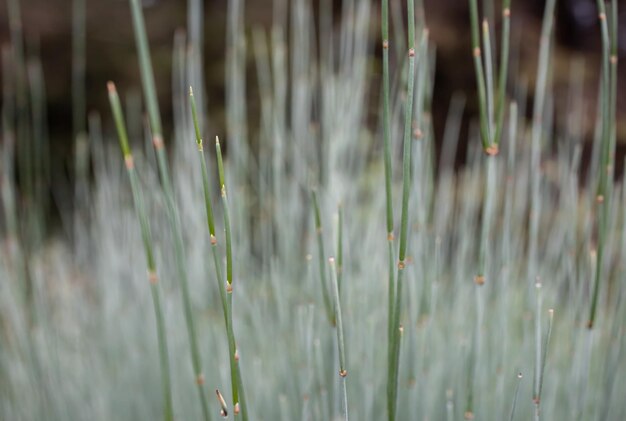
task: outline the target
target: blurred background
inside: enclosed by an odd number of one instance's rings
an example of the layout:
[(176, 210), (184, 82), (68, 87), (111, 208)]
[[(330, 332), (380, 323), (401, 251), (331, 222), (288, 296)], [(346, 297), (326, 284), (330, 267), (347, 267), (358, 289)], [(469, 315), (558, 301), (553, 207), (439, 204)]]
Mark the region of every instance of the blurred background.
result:
[[(51, 175), (54, 187), (71, 191), (73, 158), (72, 87), (72, 26), (73, 0), (20, 0), (26, 54), (41, 56), (47, 99), (47, 112), (51, 150)], [(108, 80), (114, 80), (122, 92), (140, 99), (140, 81), (128, 2), (124, 0), (86, 0), (86, 21), (86, 110), (98, 110), (102, 113), (105, 129), (111, 126), (105, 85)], [(455, 165), (463, 165), (466, 147), (464, 141), (469, 121), (476, 115), (475, 78), (470, 51), (468, 2), (461, 0), (424, 0), (425, 19), (436, 49), (436, 71), (432, 115), (437, 142), (441, 138), (452, 95), (466, 100), (460, 148)], [(595, 0), (559, 0), (557, 4), (556, 33), (553, 76), (555, 92), (556, 125), (568, 124), (559, 112), (566, 104), (572, 78), (584, 81), (582, 88), (587, 94), (589, 107), (585, 123), (586, 141), (585, 155), (590, 152), (600, 58), (600, 39)], [(144, 0), (144, 6), (157, 84), (166, 130), (171, 127), (171, 69), (173, 42), (176, 31), (185, 31), (187, 3), (179, 0)], [(225, 86), (226, 0), (206, 0), (204, 4), (205, 31), (204, 70), (211, 133), (225, 134), (224, 108)], [(544, 2), (540, 0), (512, 0), (512, 19), (513, 77), (528, 83), (530, 96), (536, 71), (537, 48)], [(373, 16), (370, 33), (372, 49), (371, 65), (370, 122), (373, 131), (377, 128), (381, 69), (379, 17)], [(245, 2), (245, 23), (248, 40), (254, 27), (270, 28), (272, 19), (272, 0), (255, 0)], [(247, 48), (247, 93), (250, 126), (253, 130), (258, 121), (257, 79), (252, 48)], [(624, 98), (618, 94), (617, 175), (621, 175), (626, 129), (623, 116), (626, 110)], [(0, 9), (0, 44), (6, 47), (10, 41), (9, 4), (12, 0), (3, 0)], [(626, 45), (626, 29), (620, 31), (620, 57), (624, 56)], [(624, 92), (624, 66), (620, 66), (620, 72), (618, 92)], [(620, 28), (624, 28), (626, 1), (621, 1)], [(339, 15), (343, 2), (336, 0), (331, 3)], [(319, 0), (313, 0), (313, 9), (317, 15)], [(520, 28), (524, 28), (524, 39), (520, 38)], [(494, 16), (501, 14), (496, 6)]]

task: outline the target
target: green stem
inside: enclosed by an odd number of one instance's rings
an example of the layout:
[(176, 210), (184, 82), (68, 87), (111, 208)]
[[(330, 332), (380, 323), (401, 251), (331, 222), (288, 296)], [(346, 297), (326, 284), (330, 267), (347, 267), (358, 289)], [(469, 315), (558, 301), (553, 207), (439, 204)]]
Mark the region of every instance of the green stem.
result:
[(333, 314), (333, 310), (327, 283), (324, 246), (323, 241), (323, 233), (319, 205), (316, 191), (312, 189), (312, 201), (314, 212), (316, 233), (318, 248), (318, 259), (319, 265), (321, 286), (323, 299), (328, 318), (332, 326), (335, 326), (336, 322), (335, 318)]
[[(415, 28), (414, 5), (412, 0), (407, 0), (408, 12), (408, 58), (407, 91), (405, 111), (405, 119), (403, 143), (403, 189), (399, 252), (396, 291), (393, 312), (393, 323), (392, 323), (388, 373), (388, 419), (392, 421), (396, 420), (399, 361), (401, 334), (400, 318), (402, 299), (402, 292), (408, 236), (409, 205), (409, 199), (411, 187), (411, 160), (413, 109), (415, 74)], [(426, 46), (426, 33), (422, 38), (422, 47)], [(420, 53), (425, 55), (425, 47)]]
[(339, 376), (340, 374), (343, 390), (343, 401), (344, 419), (348, 421), (348, 408), (346, 384), (346, 378), (348, 373), (346, 367), (344, 336), (341, 307), (338, 283), (338, 267), (335, 263), (335, 260), (332, 256), (329, 260), (331, 276), (333, 287), (335, 303), (335, 316), (337, 323), (336, 329), (337, 331), (337, 338), (339, 358)]
[[(614, 149), (615, 125), (615, 111), (617, 67), (617, 26), (614, 22), (611, 26), (613, 34), (610, 34), (605, 4), (603, 0), (597, 0), (598, 14), (601, 28), (602, 48), (602, 61), (601, 92), (600, 96), (602, 117), (601, 140), (601, 163), (599, 167), (599, 180), (597, 192), (597, 199), (596, 222), (598, 229), (597, 261), (595, 271), (594, 283), (589, 318), (587, 325), (589, 329), (593, 328), (595, 321), (600, 285), (603, 274), (604, 250), (606, 241), (610, 202), (610, 197), (613, 171), (611, 161)], [(613, 2), (612, 12), (616, 15), (617, 9), (616, 2)]]
[(232, 396), (235, 416), (241, 414), (243, 421), (247, 420), (248, 415), (244, 393), (242, 376), (239, 367), (239, 354), (236, 345), (233, 323), (232, 311), (233, 275), (232, 252), (232, 240), (230, 218), (230, 213), (225, 179), (225, 175), (221, 148), (218, 137), (216, 137), (216, 150), (219, 182), (221, 187), (221, 193), (223, 209), (223, 220), (225, 233), (226, 247), (226, 261), (227, 265), (226, 270), (227, 328), (231, 369), (231, 380)]
[(510, 42), (511, 0), (503, 0), (502, 16), (501, 50), (498, 83), (498, 97), (496, 101), (496, 127), (494, 139), (495, 144), (499, 145), (501, 138), (503, 128), (505, 112), (506, 108), (505, 103), (508, 73)]
[(169, 363), (169, 356), (164, 316), (162, 309), (162, 300), (159, 286), (153, 249), (153, 243), (148, 220), (137, 175), (136, 174), (130, 149), (121, 106), (117, 92), (114, 84), (109, 81), (108, 86), (110, 102), (127, 171), (131, 187), (136, 214), (140, 224), (141, 232), (147, 265), (148, 274), (153, 302), (153, 306), (155, 314), (162, 382), (164, 420), (168, 421), (173, 420), (173, 409)]
[(140, 0), (129, 0), (132, 14), (134, 31), (137, 45), (143, 90), (149, 117), (154, 147), (156, 151), (159, 170), (162, 186), (166, 201), (167, 213), (174, 243), (174, 250), (177, 273), (181, 289), (184, 310), (190, 345), (192, 364), (204, 420), (211, 420), (207, 397), (203, 389), (204, 378), (194, 322), (192, 306), (188, 284), (184, 246), (178, 211), (174, 200), (174, 196), (169, 173), (167, 157), (164, 145), (162, 128), (150, 55), (145, 26)]
[(485, 78), (481, 56), (480, 39), (480, 35), (477, 0), (470, 0), (470, 16), (472, 35), (472, 53), (476, 75), (479, 106), (479, 116), (481, 137), (483, 149), (487, 150), (491, 146), (488, 121), (486, 89)]

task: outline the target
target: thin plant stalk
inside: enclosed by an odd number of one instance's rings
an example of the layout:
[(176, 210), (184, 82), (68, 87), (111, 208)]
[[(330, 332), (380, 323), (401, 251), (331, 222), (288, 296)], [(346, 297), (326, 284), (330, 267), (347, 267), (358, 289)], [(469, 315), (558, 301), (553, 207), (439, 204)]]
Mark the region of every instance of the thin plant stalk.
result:
[(495, 106), (494, 101), (495, 97), (494, 92), (494, 68), (491, 43), (491, 38), (488, 21), (484, 18), (482, 25), (482, 32), (483, 48), (485, 56), (484, 59), (486, 89), (487, 119), (487, 124), (489, 136), (489, 144), (495, 143), (495, 139), (492, 138), (495, 128), (494, 127), (494, 114)]
[(247, 420), (248, 415), (245, 398), (243, 383), (239, 365), (239, 354), (236, 345), (233, 323), (232, 313), (233, 275), (232, 252), (232, 239), (230, 219), (230, 213), (226, 186), (225, 181), (225, 175), (220, 143), (218, 137), (216, 137), (216, 150), (218, 169), (218, 173), (223, 209), (223, 220), (225, 233), (226, 249), (226, 294), (228, 314), (227, 321), (227, 329), (231, 366), (231, 381), (233, 405), (233, 411), (236, 416), (241, 413), (243, 421)]
[(555, 0), (548, 0), (545, 7), (542, 25), (537, 72), (537, 78), (533, 108), (533, 118), (531, 136), (531, 171), (535, 172), (531, 177), (531, 194), (528, 257), (528, 267), (529, 275), (531, 279), (535, 276), (537, 257), (537, 242), (540, 212), (540, 183), (539, 170), (541, 150), (541, 138), (544, 128), (544, 114), (548, 81), (548, 70), (550, 62), (551, 40), (554, 18)]
[(160, 287), (159, 287), (151, 233), (138, 178), (135, 171), (133, 157), (130, 149), (120, 101), (114, 83), (108, 82), (109, 98), (128, 175), (131, 187), (136, 214), (140, 225), (153, 304), (155, 314), (162, 382), (163, 406), (163, 419), (167, 421), (173, 420), (173, 408), (167, 339)]
[[(395, 296), (394, 257), (394, 235), (392, 187), (391, 182), (392, 175), (391, 152), (390, 114), (389, 59), (388, 0), (383, 0), (381, 14), (383, 66), (383, 134), (384, 156), (385, 183), (386, 205), (386, 220), (388, 255), (388, 343), (393, 343), (393, 320)], [(389, 346), (389, 350), (393, 349)]]
[(470, 10), (472, 49), (474, 64), (476, 75), (478, 94), (480, 130), (483, 149), (487, 150), (492, 145), (488, 122), (487, 97), (484, 71), (482, 61), (482, 54), (480, 44), (480, 34), (478, 12), (477, 0), (470, 0)]
[(207, 397), (204, 391), (204, 377), (194, 322), (192, 306), (188, 284), (185, 255), (182, 234), (178, 212), (175, 202), (169, 171), (166, 151), (164, 147), (163, 134), (154, 78), (141, 3), (139, 0), (129, 0), (132, 14), (134, 31), (139, 58), (139, 62), (144, 95), (149, 117), (153, 144), (156, 151), (159, 170), (163, 190), (166, 201), (167, 214), (174, 241), (174, 251), (177, 273), (181, 289), (183, 305), (190, 345), (191, 359), (204, 419), (208, 421), (211, 417), (209, 410)]
[(541, 367), (539, 381), (539, 386), (537, 398), (540, 402), (542, 393), (544, 376), (548, 349), (550, 342), (552, 332), (554, 313), (554, 309), (548, 309), (548, 327), (546, 336), (544, 340), (543, 353), (541, 361)]
[(344, 419), (348, 421), (348, 412), (347, 389), (346, 381), (347, 375), (344, 338), (342, 315), (338, 283), (338, 268), (333, 257), (330, 257), (329, 260), (331, 276), (331, 281), (333, 285), (334, 298), (335, 302), (335, 312), (337, 339), (339, 358), (339, 374), (341, 379), (343, 394), (343, 403), (342, 401)]
[(492, 42), (494, 38), (489, 29), (489, 18), (485, 18), (482, 23), (482, 51), (481, 47), (481, 31), (479, 27), (479, 18), (477, 0), (470, 0), (470, 19), (472, 35), (472, 51), (477, 83), (480, 131), (483, 148), (487, 154), (496, 154), (501, 139), (505, 110), (505, 103), (510, 43), (510, 0), (503, 0), (502, 9), (502, 17), (503, 23), (499, 70), (495, 69), (495, 61), (493, 57)]
[[(602, 48), (602, 66), (600, 99), (601, 103), (601, 164), (599, 168), (599, 180), (596, 199), (597, 204), (596, 219), (598, 230), (597, 261), (595, 271), (594, 282), (589, 318), (587, 326), (590, 330), (594, 327), (601, 280), (603, 273), (604, 252), (607, 234), (613, 169), (612, 161), (615, 145), (615, 107), (617, 86), (616, 82), (617, 76), (617, 30), (616, 17), (612, 18), (612, 24), (610, 30), (604, 0), (597, 0), (598, 14), (601, 28)], [(612, 16), (617, 14), (617, 2), (612, 2)]]
[(329, 322), (330, 322), (333, 327), (337, 323), (333, 314), (333, 310), (327, 283), (324, 247), (323, 240), (323, 231), (321, 222), (321, 218), (318, 200), (316, 191), (312, 189), (312, 203), (314, 212), (316, 233), (318, 248), (318, 256), (320, 275), (320, 279), (323, 299)]
[(521, 372), (517, 374), (517, 380), (511, 409), (509, 419), (509, 421), (514, 421), (514, 420), (516, 409), (520, 386), (522, 378), (523, 377)]
[(86, 132), (86, 106), (85, 83), (85, 78), (86, 56), (85, 52), (86, 44), (86, 27), (85, 29), (86, 17), (85, 0), (73, 0), (72, 15), (72, 85), (73, 137), (76, 140), (80, 133)]
[(405, 270), (405, 262), (408, 238), (409, 200), (411, 185), (411, 160), (412, 138), (412, 125), (414, 90), (415, 74), (415, 27), (414, 4), (412, 0), (407, 0), (408, 12), (408, 55), (407, 92), (405, 110), (405, 120), (403, 142), (403, 188), (399, 252), (397, 269), (395, 302), (393, 310), (393, 320), (391, 332), (388, 373), (388, 419), (392, 421), (396, 419), (399, 361), (401, 334), (400, 317), (401, 310), (403, 281)]
[(533, 399), (536, 408), (535, 415), (536, 419), (538, 417), (539, 409), (539, 390), (541, 366), (542, 346), (541, 310), (542, 302), (542, 297), (541, 290), (542, 286), (540, 281), (538, 280), (535, 285), (536, 289), (536, 300), (535, 323), (535, 361), (533, 387)]
[(343, 280), (343, 207), (339, 204), (338, 211), (337, 239), (337, 255), (336, 259), (337, 277), (337, 283), (340, 294), (341, 292)]
[(509, 53), (510, 47), (510, 32), (511, 10), (511, 0), (503, 0), (502, 13), (502, 21), (501, 44), (500, 60), (498, 82), (498, 87), (496, 105), (496, 127), (494, 139), (495, 144), (499, 145), (503, 128), (505, 111), (505, 105), (506, 91), (508, 76)]
[(537, 303), (535, 319), (536, 350), (535, 361), (534, 389), (533, 400), (535, 407), (534, 420), (539, 421), (541, 417), (541, 398), (547, 353), (552, 331), (554, 309), (549, 310), (548, 328), (546, 336), (542, 344), (541, 311), (542, 300), (541, 287), (539, 280), (536, 285), (537, 293)]
[[(210, 234), (210, 241), (216, 275), (223, 312), (229, 349), (229, 358), (231, 373), (231, 386), (233, 397), (235, 415), (239, 414), (242, 408), (238, 403), (241, 379), (238, 370), (237, 352), (232, 327), (232, 312), (231, 307), (232, 288), (229, 283), (227, 287), (225, 284), (220, 259), (218, 256), (218, 243), (215, 228), (214, 217), (210, 193), (208, 174), (204, 153), (203, 144), (197, 113), (197, 109), (195, 100), (192, 89), (190, 88), (189, 95), (197, 146), (202, 178), (208, 229)], [(244, 408), (243, 415), (244, 419), (247, 416)]]

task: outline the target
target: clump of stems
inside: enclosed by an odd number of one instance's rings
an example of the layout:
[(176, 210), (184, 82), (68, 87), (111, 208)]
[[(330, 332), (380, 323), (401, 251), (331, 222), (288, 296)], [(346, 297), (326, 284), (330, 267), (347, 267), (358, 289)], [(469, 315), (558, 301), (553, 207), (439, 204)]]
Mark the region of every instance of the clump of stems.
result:
[[(488, 19), (484, 19), (482, 23), (482, 50), (481, 46), (481, 30), (479, 26), (479, 20), (477, 0), (470, 0), (470, 11), (472, 51), (477, 82), (479, 109), (480, 132), (484, 152), (489, 155), (497, 155), (501, 138), (505, 112), (505, 103), (508, 68), (510, 37), (510, 19), (511, 13), (510, 0), (502, 0), (502, 34), (499, 70), (494, 69), (494, 64)], [(498, 73), (497, 80), (494, 73)]]
[[(239, 408), (238, 404), (239, 388), (237, 377), (238, 363), (236, 360), (236, 348), (232, 323), (232, 294), (231, 277), (227, 285), (224, 281), (220, 259), (218, 253), (218, 242), (216, 234), (210, 191), (207, 167), (204, 155), (203, 142), (198, 120), (196, 103), (193, 94), (192, 88), (190, 86), (189, 96), (200, 164), (207, 221), (207, 225), (209, 230), (211, 248), (222, 307), (226, 330), (229, 350), (229, 362), (230, 362), (232, 394), (235, 409)], [(230, 252), (230, 240), (227, 243), (227, 252)], [(230, 233), (230, 227), (227, 225), (227, 233)], [(225, 221), (230, 217), (226, 214)], [(221, 410), (225, 412), (224, 405)]]
[[(484, 19), (482, 23), (482, 50), (481, 46), (481, 32), (479, 28), (479, 22), (477, 0), (470, 0), (470, 16), (472, 36), (472, 51), (477, 82), (479, 106), (479, 121), (480, 133), (483, 150), (488, 157), (493, 157), (498, 154), (506, 106), (505, 102), (508, 71), (510, 26), (510, 0), (503, 0), (502, 7), (502, 18), (503, 22), (499, 72), (498, 78), (496, 82), (490, 32), (488, 19)], [(474, 280), (477, 285), (485, 284), (486, 260), (488, 256), (487, 246), (490, 230), (493, 209), (492, 199), (496, 174), (495, 164), (491, 158), (487, 163), (486, 186), (479, 253), (479, 268)]]
[(133, 24), (139, 58), (139, 62), (144, 95), (149, 117), (153, 145), (156, 151), (158, 166), (165, 199), (170, 228), (174, 239), (174, 251), (177, 273), (181, 289), (183, 305), (190, 345), (192, 363), (204, 420), (211, 420), (206, 393), (204, 391), (204, 378), (194, 322), (192, 306), (188, 284), (185, 255), (178, 211), (175, 203), (172, 185), (169, 173), (167, 154), (164, 147), (163, 134), (154, 78), (141, 3), (139, 0), (129, 0), (132, 12)]
[[(391, 312), (392, 320), (390, 326), (388, 350), (388, 374), (387, 395), (388, 418), (392, 421), (396, 419), (397, 392), (401, 335), (402, 329), (400, 323), (403, 281), (405, 272), (407, 244), (408, 239), (409, 199), (411, 187), (411, 172), (412, 124), (414, 91), (415, 73), (415, 24), (414, 5), (412, 0), (407, 0), (408, 12), (408, 58), (407, 91), (405, 109), (405, 119), (403, 139), (403, 180), (400, 240), (395, 287), (395, 297), (389, 301), (394, 304)], [(426, 32), (422, 38), (422, 45), (426, 46)]]
[(159, 286), (151, 232), (142, 196), (141, 189), (135, 170), (133, 158), (129, 145), (122, 109), (115, 85), (110, 81), (108, 85), (109, 99), (118, 134), (119, 141), (128, 175), (131, 187), (136, 214), (139, 221), (146, 260), (148, 277), (151, 291), (155, 316), (161, 369), (164, 419), (168, 421), (173, 419), (173, 410), (167, 338), (165, 331), (165, 323), (162, 308), (161, 290)]

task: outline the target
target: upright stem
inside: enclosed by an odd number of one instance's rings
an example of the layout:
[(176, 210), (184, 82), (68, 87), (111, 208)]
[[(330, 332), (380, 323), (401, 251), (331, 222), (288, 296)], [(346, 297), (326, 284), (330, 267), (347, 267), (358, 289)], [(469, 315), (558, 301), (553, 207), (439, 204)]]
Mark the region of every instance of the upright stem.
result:
[(218, 137), (216, 137), (216, 149), (219, 179), (223, 209), (223, 219), (226, 243), (226, 277), (227, 319), (227, 331), (229, 347), (231, 370), (231, 383), (234, 412), (236, 417), (240, 412), (243, 420), (247, 420), (248, 415), (247, 410), (244, 392), (243, 382), (239, 366), (239, 354), (236, 345), (233, 323), (232, 310), (233, 305), (232, 301), (233, 285), (232, 240), (230, 217), (230, 213), (226, 186), (225, 181), (225, 175), (220, 143)]
[(617, 2), (613, 0), (611, 10), (612, 24), (609, 28), (604, 0), (597, 0), (597, 4), (602, 37), (602, 61), (601, 92), (600, 96), (602, 117), (601, 142), (601, 162), (599, 168), (599, 179), (596, 200), (597, 204), (596, 213), (596, 222), (598, 231), (597, 260), (589, 319), (587, 325), (589, 329), (593, 328), (595, 320), (601, 280), (603, 275), (604, 261), (604, 252), (607, 233), (613, 173), (613, 158), (615, 146), (616, 99), (617, 83), (617, 64), (618, 60), (617, 49)]
[(480, 130), (482, 143), (485, 150), (491, 145), (491, 137), (488, 122), (487, 99), (485, 78), (482, 61), (482, 55), (480, 45), (480, 34), (478, 13), (477, 0), (470, 0), (470, 15), (472, 35), (472, 51), (477, 82), (479, 109)]
[(161, 368), (164, 420), (169, 421), (173, 420), (173, 409), (167, 339), (165, 324), (161, 301), (161, 292), (159, 287), (153, 248), (153, 243), (149, 224), (137, 175), (135, 171), (133, 158), (130, 150), (120, 101), (114, 83), (108, 82), (109, 98), (128, 175), (131, 186), (135, 209), (140, 225), (146, 260), (148, 274), (151, 290), (156, 321), (160, 363)]
[[(388, 375), (388, 417), (390, 421), (394, 421), (396, 417), (397, 393), (401, 332), (400, 319), (402, 299), (402, 292), (408, 236), (409, 200), (411, 185), (411, 161), (413, 108), (415, 73), (415, 21), (413, 0), (407, 0), (408, 12), (408, 60), (407, 89), (403, 143), (403, 191), (400, 236), (399, 255), (397, 269), (397, 280), (390, 345)], [(425, 33), (422, 39), (423, 46), (425, 46), (426, 38)], [(425, 54), (424, 50), (419, 53)]]
[(503, 0), (502, 13), (502, 22), (501, 45), (500, 61), (498, 83), (498, 87), (496, 105), (496, 127), (494, 141), (497, 146), (500, 142), (503, 128), (504, 117), (506, 108), (505, 103), (508, 74), (508, 69), (510, 42), (511, 0)]
[(334, 314), (327, 284), (324, 246), (323, 241), (323, 233), (319, 205), (316, 191), (312, 190), (312, 202), (314, 210), (315, 224), (318, 249), (318, 256), (320, 275), (321, 286), (323, 299), (328, 318), (331, 325), (335, 326), (336, 322)]
[(348, 373), (346, 367), (344, 336), (341, 307), (338, 283), (338, 268), (335, 263), (335, 260), (332, 256), (329, 260), (331, 275), (331, 279), (333, 284), (333, 288), (335, 304), (335, 316), (337, 323), (336, 330), (337, 328), (337, 338), (339, 358), (339, 373), (341, 380), (343, 391), (343, 405), (344, 419), (348, 421), (348, 412), (347, 391), (346, 378)]
[(148, 112), (153, 139), (153, 144), (156, 151), (159, 170), (162, 185), (166, 201), (167, 213), (174, 242), (174, 250), (177, 273), (180, 285), (188, 334), (190, 343), (190, 349), (193, 368), (204, 419), (210, 420), (211, 416), (209, 411), (207, 397), (203, 390), (204, 378), (194, 322), (192, 306), (188, 284), (183, 240), (181, 227), (170, 178), (166, 151), (164, 147), (162, 127), (148, 43), (140, 0), (129, 0), (131, 8), (134, 29), (139, 59), (144, 96)]
[[(386, 205), (386, 220), (388, 255), (388, 337), (389, 351), (388, 360), (391, 361), (391, 355), (393, 339), (393, 320), (395, 297), (394, 256), (394, 232), (392, 197), (392, 172), (391, 155), (390, 110), (389, 51), (388, 26), (388, 0), (383, 0), (381, 14), (383, 66), (383, 133), (384, 155), (385, 183)], [(388, 383), (388, 388), (387, 392), (390, 396), (390, 389), (391, 383)]]

